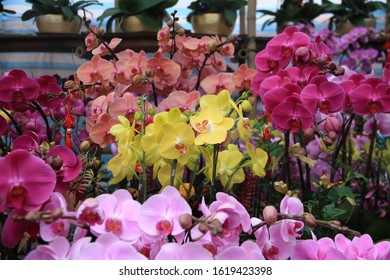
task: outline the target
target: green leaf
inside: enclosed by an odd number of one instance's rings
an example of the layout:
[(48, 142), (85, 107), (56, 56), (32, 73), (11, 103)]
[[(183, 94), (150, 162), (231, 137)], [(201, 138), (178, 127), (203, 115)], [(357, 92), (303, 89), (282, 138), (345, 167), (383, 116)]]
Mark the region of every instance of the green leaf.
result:
[(359, 179), (365, 180), (364, 181), (365, 183), (369, 183), (367, 182), (369, 181), (367, 177), (366, 177), (362, 174), (358, 172), (353, 172), (353, 174), (354, 178)]
[(223, 9), (223, 13), (225, 17), (226, 24), (229, 26), (234, 26), (237, 18), (237, 14), (235, 10), (227, 9)]
[(332, 203), (323, 207), (323, 215), (324, 219), (329, 220), (336, 220), (340, 218), (346, 211), (343, 209), (337, 208), (334, 203)]
[(70, 7), (61, 7), (61, 10), (63, 14), (65, 21), (71, 21), (75, 18), (75, 14), (72, 11)]
[(156, 30), (160, 29), (162, 26), (162, 17), (155, 14), (156, 15), (151, 15), (150, 13), (144, 12), (142, 13), (140, 13), (139, 16), (144, 23), (149, 27)]
[(31, 19), (39, 15), (41, 13), (32, 10), (29, 10), (25, 11), (22, 15), (22, 17), (21, 17), (23, 21), (26, 21)]

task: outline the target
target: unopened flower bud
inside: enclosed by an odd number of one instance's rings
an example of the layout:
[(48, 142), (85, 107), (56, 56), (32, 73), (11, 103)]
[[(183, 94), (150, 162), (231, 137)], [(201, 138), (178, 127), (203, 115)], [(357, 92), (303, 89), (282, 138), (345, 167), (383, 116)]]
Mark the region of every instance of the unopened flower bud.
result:
[(98, 169), (100, 168), (102, 163), (100, 163), (102, 162), (98, 160), (94, 160), (93, 163), (93, 168), (97, 170)]
[(134, 85), (136, 85), (142, 82), (142, 75), (138, 74), (133, 77), (133, 81), (132, 81)]
[(182, 36), (185, 35), (185, 30), (183, 28), (179, 28), (177, 32), (178, 34), (178, 35)]
[(54, 220), (56, 220), (62, 217), (63, 215), (63, 210), (60, 208), (58, 208), (54, 210), (51, 215)]
[(315, 133), (314, 134), (314, 129), (310, 127), (311, 128), (308, 128), (303, 131), (304, 139), (304, 140), (306, 144), (310, 142), (310, 141), (314, 139)]
[(341, 226), (341, 222), (337, 220), (333, 220), (335, 221), (330, 221), (330, 223), (336, 225), (337, 226)]
[(204, 223), (200, 223), (199, 226), (199, 231), (203, 233), (207, 233), (208, 231), (208, 226)]
[(330, 138), (326, 136), (323, 140), (325, 145), (329, 147), (330, 146), (332, 146), (334, 141)]
[(339, 119), (335, 117), (331, 116), (325, 120), (324, 129), (328, 132), (333, 131), (337, 133), (339, 133), (341, 130), (341, 123)]
[(328, 67), (329, 67), (329, 69), (333, 71), (337, 69), (337, 65), (336, 64), (332, 62), (333, 63), (330, 63)]
[(217, 45), (215, 41), (216, 40), (211, 40), (207, 42), (207, 48), (209, 51), (213, 51), (215, 50)]
[(223, 232), (222, 224), (219, 220), (215, 219), (211, 221), (209, 225), (209, 229), (212, 235), (217, 236), (222, 234)]
[(300, 61), (301, 62), (308, 62), (310, 59), (310, 50), (306, 47), (299, 47), (295, 52), (295, 56), (296, 60)]
[(87, 140), (83, 141), (80, 145), (80, 151), (84, 153), (89, 151), (91, 147), (91, 143), (88, 141)]
[(316, 63), (320, 66), (321, 66), (325, 65), (328, 61), (328, 59), (324, 56), (319, 56), (316, 61), (318, 62)]
[(270, 205), (267, 205), (263, 210), (263, 218), (265, 222), (269, 225), (270, 225), (274, 224), (277, 220), (277, 210), (274, 206)]
[(168, 20), (167, 25), (167, 26), (172, 27), (174, 23), (173, 19), (172, 18)]
[(75, 81), (71, 80), (69, 80), (64, 83), (64, 88), (66, 89), (70, 89), (75, 87)]
[(151, 76), (152, 73), (150, 69), (146, 69), (145, 72), (146, 77), (147, 76)]
[(305, 225), (312, 228), (316, 227), (317, 225), (315, 217), (311, 214), (307, 214), (306, 216), (305, 214)]
[(60, 170), (63, 164), (63, 159), (57, 156), (55, 157), (54, 157), (52, 162), (51, 165), (53, 169), (57, 171)]
[(257, 96), (252, 96), (254, 95), (250, 96), (249, 95), (248, 100), (251, 104), (251, 105), (255, 105), (257, 100), (256, 97)]
[(327, 135), (327, 137), (331, 139), (333, 142), (336, 141), (338, 136), (336, 132), (332, 131), (330, 131)]
[(136, 111), (138, 112), (135, 112), (134, 116), (134, 120), (137, 121), (142, 119), (142, 113), (140, 111)]
[(156, 113), (155, 112), (151, 107), (149, 110), (148, 108), (147, 114), (150, 114), (148, 115), (152, 116)]
[(185, 230), (186, 230), (190, 229), (193, 223), (191, 215), (187, 213), (180, 215), (179, 220), (180, 226)]
[(241, 107), (244, 113), (245, 112), (250, 112), (252, 111), (252, 107), (251, 103), (248, 100), (244, 100), (243, 102), (242, 100)]

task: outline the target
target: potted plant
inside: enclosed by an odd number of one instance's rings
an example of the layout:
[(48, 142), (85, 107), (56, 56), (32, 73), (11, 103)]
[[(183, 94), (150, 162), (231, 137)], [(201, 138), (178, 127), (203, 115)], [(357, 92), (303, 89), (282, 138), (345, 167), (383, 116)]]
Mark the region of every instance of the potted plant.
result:
[(106, 9), (97, 19), (102, 22), (106, 18), (108, 18), (106, 25), (107, 32), (112, 32), (112, 25), (114, 20), (118, 20), (121, 30), (125, 32), (152, 31), (158, 31), (162, 26), (163, 19), (167, 14), (165, 9), (174, 6), (179, 0), (147, 0), (149, 1), (141, 0), (118, 0), (118, 7)]
[(78, 11), (87, 7), (88, 6), (97, 4), (100, 5), (102, 4), (95, 0), (72, 1), (68, 0), (27, 0), (25, 1), (32, 4), (32, 8), (26, 11), (22, 14), (22, 20), (26, 21), (35, 18), (39, 32), (62, 33), (77, 33), (80, 31), (81, 23), (81, 19), (78, 15)]
[(276, 23), (277, 27), (277, 33), (282, 32), (284, 28), (288, 25), (305, 24), (305, 25), (309, 24), (314, 25), (313, 20), (320, 15), (324, 13), (324, 8), (320, 5), (310, 0), (304, 4), (302, 0), (284, 0), (276, 11), (266, 10), (261, 9), (256, 11), (263, 13), (263, 16), (267, 15), (272, 17), (266, 20), (263, 25), (262, 30), (267, 26)]
[(9, 14), (16, 14), (16, 12), (12, 10), (6, 9), (5, 9), (3, 4), (1, 2), (5, 1), (4, 0), (0, 0), (0, 14), (4, 15)]
[(237, 17), (237, 10), (246, 5), (248, 1), (244, 0), (195, 0), (187, 7), (193, 11), (187, 16), (187, 21), (191, 23), (196, 33), (211, 34), (215, 34), (228, 35), (232, 33)]
[(374, 11), (381, 10), (387, 12), (388, 10), (388, 4), (379, 1), (357, 0), (342, 0), (340, 4), (336, 4), (327, 0), (323, 0), (323, 7), (326, 13), (330, 13), (334, 15), (329, 20), (328, 28), (333, 31), (335, 28), (338, 33), (343, 34), (348, 33), (352, 29), (357, 26), (374, 27), (375, 29), (376, 24), (376, 20), (373, 14)]

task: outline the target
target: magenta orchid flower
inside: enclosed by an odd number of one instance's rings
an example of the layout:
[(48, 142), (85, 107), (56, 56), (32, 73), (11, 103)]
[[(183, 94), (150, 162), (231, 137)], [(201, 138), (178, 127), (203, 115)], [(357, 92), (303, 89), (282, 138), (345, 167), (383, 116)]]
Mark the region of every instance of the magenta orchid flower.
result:
[(138, 222), (139, 227), (149, 236), (157, 238), (165, 237), (171, 234), (174, 236), (183, 233), (184, 229), (180, 226), (179, 217), (183, 214), (191, 214), (191, 209), (186, 201), (180, 194), (176, 188), (167, 185), (160, 194), (152, 195), (141, 207)]
[[(379, 132), (382, 136), (386, 137), (390, 136), (390, 115), (388, 114), (381, 113), (377, 113), (375, 117), (377, 122), (377, 128)], [(364, 134), (369, 135), (372, 133), (374, 122), (374, 117), (366, 121), (363, 127)]]
[(313, 116), (310, 110), (305, 106), (301, 102), (298, 98), (294, 96), (290, 96), (284, 101), (286, 102), (281, 103), (273, 109), (272, 116), (274, 123), (278, 129), (284, 132), (289, 131), (295, 133), (301, 129), (303, 130), (311, 127), (313, 122)]
[(18, 244), (23, 237), (24, 233), (28, 233), (30, 237), (34, 240), (38, 238), (39, 234), (39, 223), (32, 221), (14, 221), (13, 216), (25, 216), (28, 212), (25, 210), (19, 209), (15, 209), (10, 212), (3, 226), (1, 238), (1, 243), (8, 248), (13, 248), (18, 245)]
[(41, 106), (42, 105), (45, 109), (54, 109), (58, 107), (61, 103), (62, 101), (60, 94), (63, 91), (61, 87), (57, 82), (56, 78), (52, 76), (46, 75), (45, 75), (36, 79), (36, 80), (40, 86), (40, 93), (37, 99), (37, 100)]
[(39, 145), (40, 143), (40, 139), (38, 135), (35, 132), (31, 131), (26, 131), (23, 135), (19, 136), (14, 140), (13, 145), (13, 150), (18, 150), (20, 149), (30, 151), (28, 152), (34, 151), (40, 153), (40, 149)]
[(369, 78), (363, 82), (357, 87), (351, 91), (350, 96), (351, 103), (354, 110), (357, 114), (373, 114), (379, 112), (390, 113), (390, 94), (388, 94), (388, 84), (384, 83), (382, 79), (378, 78)]
[(302, 89), (301, 96), (302, 103), (314, 114), (318, 109), (321, 113), (328, 114), (333, 113), (341, 111), (345, 96), (344, 89), (336, 83), (330, 82), (323, 76), (317, 76), (312, 79), (309, 84)]
[(40, 158), (35, 156), (24, 150), (15, 150), (4, 157), (0, 158), (0, 182), (0, 211), (3, 211), (9, 208), (21, 209), (29, 211), (38, 210), (49, 198), (54, 189), (56, 182), (56, 175), (52, 168)]
[(61, 193), (64, 193), (68, 187), (70, 182), (78, 177), (81, 171), (82, 167), (82, 162), (80, 158), (75, 155), (73, 151), (64, 146), (54, 146), (47, 154), (48, 157), (59, 158), (60, 165), (56, 167), (57, 181), (56, 190)]
[(34, 79), (28, 77), (26, 73), (22, 70), (12, 70), (6, 75), (0, 78), (0, 101), (9, 102), (21, 102), (35, 100), (39, 96), (40, 88), (39, 83)]

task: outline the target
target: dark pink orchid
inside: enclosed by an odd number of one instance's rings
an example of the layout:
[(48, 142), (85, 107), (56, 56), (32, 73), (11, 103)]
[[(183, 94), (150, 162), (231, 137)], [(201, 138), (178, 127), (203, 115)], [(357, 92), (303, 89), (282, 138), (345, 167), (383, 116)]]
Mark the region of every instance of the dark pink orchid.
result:
[(9, 102), (22, 102), (27, 101), (34, 100), (39, 96), (40, 87), (37, 81), (33, 78), (29, 78), (25, 72), (21, 70), (12, 70), (6, 75), (0, 78), (0, 101)]
[(26, 131), (24, 134), (16, 138), (13, 143), (13, 149), (16, 150), (21, 149), (23, 150), (40, 152), (40, 148), (39, 146), (40, 142), (40, 138), (39, 137), (35, 132), (31, 131)]
[(281, 33), (274, 37), (267, 43), (266, 50), (270, 58), (281, 63), (283, 69), (289, 63), (295, 51), (300, 47), (310, 47), (310, 37), (306, 34), (302, 32), (295, 26), (289, 26)]
[(303, 104), (314, 114), (318, 109), (321, 113), (328, 114), (333, 113), (341, 111), (343, 104), (345, 96), (344, 89), (336, 83), (330, 82), (323, 76), (317, 76), (312, 79), (308, 85), (304, 87), (301, 93), (301, 99)]
[(25, 216), (28, 212), (24, 210), (20, 209), (21, 210), (15, 209), (10, 212), (10, 213), (4, 224), (2, 231), (1, 240), (2, 244), (8, 248), (13, 248), (18, 245), (19, 242), (22, 238), (26, 231), (33, 240), (37, 239), (39, 235), (39, 223), (32, 221), (14, 221), (13, 216)]
[(82, 162), (80, 158), (75, 155), (73, 151), (64, 146), (55, 146), (47, 153), (47, 157), (51, 157), (54, 159), (59, 158), (59, 161), (62, 163), (55, 167), (56, 168), (57, 180), (56, 191), (63, 193), (67, 190), (70, 181), (71, 181), (78, 177), (81, 171), (82, 167)]
[[(375, 116), (377, 123), (377, 128), (379, 132), (382, 136), (386, 137), (390, 136), (390, 114), (379, 113)], [(374, 121), (374, 117), (366, 121), (366, 122), (363, 127), (364, 134), (369, 135), (372, 133)]]
[(56, 78), (52, 76), (46, 75), (45, 75), (36, 79), (40, 86), (40, 93), (37, 100), (45, 109), (55, 109), (62, 101), (62, 100), (59, 94), (63, 91), (60, 85), (58, 85)]
[(378, 78), (370, 78), (365, 81), (360, 83), (361, 84), (351, 91), (350, 96), (351, 103), (354, 110), (357, 114), (373, 114), (379, 112), (386, 113), (390, 113), (390, 94), (388, 94), (388, 84), (384, 83), (382, 79)]
[(24, 150), (17, 150), (8, 154), (4, 157), (0, 158), (0, 212), (10, 208), (22, 209), (29, 211), (38, 210), (49, 198), (54, 189), (56, 182), (56, 175), (52, 168), (41, 159)]
[(281, 62), (270, 57), (266, 49), (263, 50), (256, 54), (255, 59), (255, 64), (257, 69), (262, 72), (275, 72), (280, 69), (285, 67), (289, 64), (282, 60)]
[(311, 127), (313, 122), (313, 115), (310, 110), (301, 103), (300, 99), (294, 96), (290, 96), (285, 101), (274, 108), (272, 114), (272, 118), (277, 128), (278, 129), (284, 132), (291, 130), (293, 134), (301, 129), (303, 130)]

